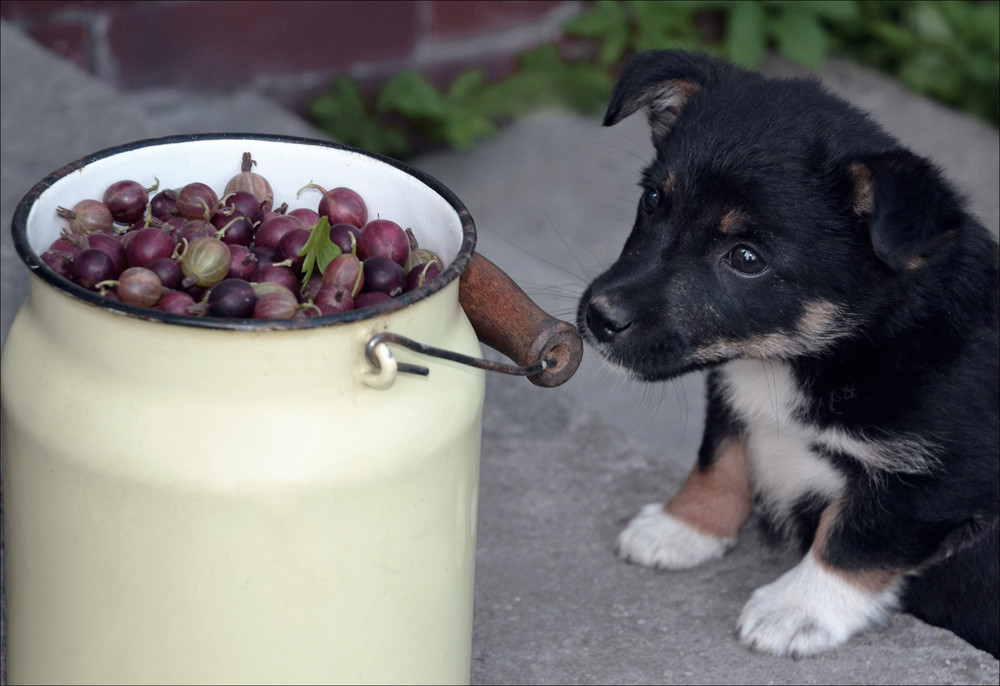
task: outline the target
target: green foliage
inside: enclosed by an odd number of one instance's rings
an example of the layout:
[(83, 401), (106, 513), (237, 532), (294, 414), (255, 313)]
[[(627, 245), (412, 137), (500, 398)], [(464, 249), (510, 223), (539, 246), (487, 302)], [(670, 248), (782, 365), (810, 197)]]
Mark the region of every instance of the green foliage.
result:
[(302, 270), (304, 275), (302, 281), (303, 288), (307, 284), (317, 269), (321, 275), (329, 264), (343, 253), (341, 248), (331, 240), (329, 219), (324, 215), (315, 226), (311, 227), (310, 237), (298, 254), (304, 258)]
[(833, 51), (891, 74), (909, 88), (980, 117), (996, 126), (1000, 121), (1000, 2), (924, 2), (859, 2), (860, 20), (843, 25), (833, 37)]
[(317, 126), (328, 132), (342, 143), (389, 155), (404, 156), (411, 150), (409, 138), (400, 128), (382, 120), (376, 119), (367, 107), (363, 95), (355, 82), (346, 76), (339, 76), (329, 90), (312, 101), (309, 106), (307, 114)]
[(342, 142), (401, 158), (427, 148), (445, 145), (461, 150), (491, 136), (507, 122), (539, 107), (557, 105), (588, 113), (601, 111), (609, 95), (616, 66), (631, 53), (653, 49), (680, 48), (705, 51), (754, 69), (772, 50), (809, 69), (820, 69), (828, 55), (837, 54), (886, 72), (914, 90), (998, 124), (1000, 119), (1000, 4), (996, 1), (959, 0), (950, 1), (906, 0), (876, 2), (845, 0), (761, 0), (737, 2), (706, 0), (651, 2), (632, 0), (597, 0), (565, 24), (565, 38), (576, 45), (573, 57), (564, 57), (552, 43), (522, 54), (516, 72), (491, 84), (477, 68), (461, 73), (442, 91), (415, 70), (398, 73), (384, 83), (372, 101), (366, 101), (355, 82), (343, 76), (309, 106), (312, 121)]

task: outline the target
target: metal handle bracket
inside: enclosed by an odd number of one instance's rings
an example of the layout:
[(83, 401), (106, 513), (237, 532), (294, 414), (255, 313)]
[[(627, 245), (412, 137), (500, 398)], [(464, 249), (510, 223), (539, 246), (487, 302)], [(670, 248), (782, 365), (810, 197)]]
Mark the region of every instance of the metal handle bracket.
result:
[[(390, 332), (381, 332), (371, 337), (366, 346), (366, 357), (373, 368), (377, 369), (381, 367), (376, 351), (378, 345), (384, 343), (394, 343), (421, 354), (455, 362), (484, 370), (518, 376), (533, 376), (555, 365), (556, 359), (541, 359), (530, 365), (523, 366), (492, 361), (426, 345), (401, 335)], [(425, 376), (429, 375), (429, 369), (424, 366), (401, 362), (397, 362), (398, 371)]]

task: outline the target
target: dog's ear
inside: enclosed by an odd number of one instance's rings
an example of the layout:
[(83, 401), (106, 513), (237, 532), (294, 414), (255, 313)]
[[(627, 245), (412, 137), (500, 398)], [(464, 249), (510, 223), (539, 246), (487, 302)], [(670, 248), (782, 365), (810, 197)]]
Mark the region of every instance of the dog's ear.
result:
[(718, 79), (720, 75), (733, 67), (706, 55), (676, 50), (664, 50), (639, 53), (633, 56), (625, 63), (614, 87), (610, 103), (603, 121), (603, 126), (611, 126), (646, 106), (654, 144), (658, 143), (671, 129), (691, 97), (699, 89)]
[(963, 202), (929, 161), (905, 150), (896, 150), (851, 161), (849, 165), (852, 193), (852, 211), (867, 221), (872, 246), (876, 256), (895, 271), (917, 267), (936, 247), (956, 234), (965, 221)]

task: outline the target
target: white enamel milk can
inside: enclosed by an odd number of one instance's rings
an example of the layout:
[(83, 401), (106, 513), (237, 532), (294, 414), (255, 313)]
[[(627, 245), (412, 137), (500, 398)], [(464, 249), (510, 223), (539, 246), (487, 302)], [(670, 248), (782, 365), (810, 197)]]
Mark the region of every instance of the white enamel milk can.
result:
[[(90, 155), (44, 178), (23, 200), (14, 218), (14, 241), (30, 273), (30, 294), (9, 330), (2, 356), (3, 486), (10, 683), (273, 683), (462, 683), (470, 677), (478, 476), (485, 371), (462, 360), (479, 356), (481, 341), (536, 369), (529, 378), (539, 386), (557, 385), (575, 372), (581, 350), (573, 328), (523, 306), (523, 295), (497, 268), (474, 253), (476, 228), (465, 206), (441, 183), (400, 163), (343, 146), (292, 138), (224, 134), (143, 141)], [(221, 189), (248, 150), (274, 189), (275, 199), (296, 207), (296, 192), (309, 182), (354, 188), (366, 199), (370, 213), (405, 223), (446, 262), (440, 277), (387, 303), (338, 315), (290, 320), (224, 320), (165, 314), (112, 301), (61, 278), (38, 258), (64, 227), (55, 208), (98, 197), (115, 180), (157, 178), (162, 189), (199, 181)], [(438, 349), (453, 353), (449, 359), (424, 353)]]

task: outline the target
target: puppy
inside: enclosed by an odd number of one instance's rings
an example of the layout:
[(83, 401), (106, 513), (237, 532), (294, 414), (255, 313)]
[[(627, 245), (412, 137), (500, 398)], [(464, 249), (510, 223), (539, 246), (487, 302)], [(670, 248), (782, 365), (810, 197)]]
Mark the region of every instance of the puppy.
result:
[(579, 303), (578, 322), (587, 342), (635, 379), (653, 382), (707, 368), (707, 422), (695, 467), (670, 502), (645, 506), (620, 535), (617, 554), (634, 563), (665, 569), (689, 568), (725, 554), (752, 511), (801, 548), (803, 558), (792, 570), (753, 593), (737, 621), (740, 641), (752, 649), (778, 655), (808, 655), (832, 649), (899, 607), (998, 656), (998, 413), (998, 249), (994, 240), (932, 164), (909, 151), (860, 112), (808, 79), (768, 79), (706, 56), (674, 51), (639, 54), (623, 67), (603, 123), (609, 126), (644, 108), (651, 126), (655, 157), (643, 173), (635, 223), (618, 260), (589, 286)]

